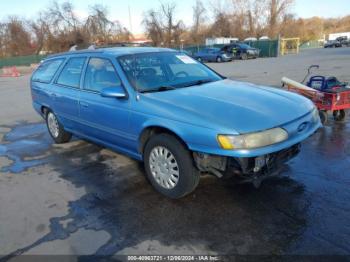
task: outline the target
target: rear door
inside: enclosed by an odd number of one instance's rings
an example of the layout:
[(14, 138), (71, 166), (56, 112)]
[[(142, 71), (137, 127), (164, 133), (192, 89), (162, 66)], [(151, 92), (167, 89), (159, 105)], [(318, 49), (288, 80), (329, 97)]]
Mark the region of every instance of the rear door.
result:
[(129, 99), (125, 98), (120, 99), (101, 96), (101, 91), (105, 88), (123, 86), (112, 61), (110, 59), (103, 57), (91, 57), (86, 67), (84, 83), (81, 92), (79, 102), (81, 125), (81, 132), (91, 137), (99, 140), (105, 143), (109, 143), (123, 148), (124, 149), (129, 148), (129, 143), (130, 135), (128, 131), (129, 125)]
[(72, 57), (67, 60), (63, 68), (57, 77), (53, 85), (51, 94), (53, 102), (53, 110), (65, 128), (76, 130), (77, 128), (77, 124), (79, 121), (79, 105), (78, 107), (80, 85), (81, 85), (82, 72), (87, 58), (83, 56), (81, 57)]
[(64, 62), (65, 58), (57, 58), (44, 61), (33, 74), (31, 81), (31, 89), (33, 104), (34, 108), (41, 114), (41, 107), (43, 106), (48, 108), (52, 108), (53, 104), (52, 96), (53, 90), (52, 86), (50, 85), (55, 75), (61, 66)]

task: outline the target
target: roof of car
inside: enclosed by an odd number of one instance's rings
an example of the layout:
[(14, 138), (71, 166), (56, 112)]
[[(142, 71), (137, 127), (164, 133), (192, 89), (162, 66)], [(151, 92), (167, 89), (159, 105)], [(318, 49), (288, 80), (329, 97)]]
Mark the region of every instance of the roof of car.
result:
[(65, 52), (56, 54), (49, 56), (49, 58), (63, 56), (82, 54), (92, 54), (96, 53), (101, 54), (106, 54), (118, 56), (132, 54), (148, 53), (153, 52), (173, 52), (177, 50), (167, 48), (147, 47), (109, 47), (107, 48), (88, 49), (73, 51)]

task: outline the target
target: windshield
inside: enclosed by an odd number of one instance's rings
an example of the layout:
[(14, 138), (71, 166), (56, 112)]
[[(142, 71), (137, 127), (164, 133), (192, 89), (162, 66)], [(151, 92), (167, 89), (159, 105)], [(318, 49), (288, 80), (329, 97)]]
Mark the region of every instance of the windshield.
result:
[(157, 91), (163, 91), (177, 88), (181, 88), (220, 80), (223, 78), (205, 66), (185, 54), (176, 52), (158, 52), (156, 53), (146, 53), (122, 56), (118, 58), (120, 64), (133, 87), (140, 92)]

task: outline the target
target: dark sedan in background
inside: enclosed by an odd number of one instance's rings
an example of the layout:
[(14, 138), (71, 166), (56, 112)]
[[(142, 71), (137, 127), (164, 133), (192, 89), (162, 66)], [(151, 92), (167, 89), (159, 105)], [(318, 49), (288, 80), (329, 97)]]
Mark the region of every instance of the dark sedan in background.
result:
[(224, 51), (219, 48), (205, 48), (194, 54), (193, 57), (197, 60), (201, 62), (207, 61), (208, 62), (216, 62), (220, 63), (221, 62), (225, 62), (232, 61), (233, 58), (231, 53), (227, 52)]
[(335, 40), (329, 40), (331, 41), (327, 41), (324, 46), (324, 48), (335, 48), (342, 47), (342, 45), (339, 41)]
[(232, 43), (221, 48), (222, 51), (232, 54), (233, 57), (238, 58), (242, 60), (246, 60), (250, 58), (252, 58), (254, 59), (259, 57), (260, 50), (256, 48), (254, 48), (244, 43)]

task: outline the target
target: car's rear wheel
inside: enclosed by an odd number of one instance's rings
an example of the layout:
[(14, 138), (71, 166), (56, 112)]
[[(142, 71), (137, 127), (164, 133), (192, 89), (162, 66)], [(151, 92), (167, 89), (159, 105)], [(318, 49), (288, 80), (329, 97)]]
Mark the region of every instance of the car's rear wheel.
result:
[(182, 197), (192, 192), (198, 185), (200, 177), (199, 171), (195, 167), (193, 163), (193, 159), (190, 153), (184, 145), (177, 139), (175, 137), (168, 134), (159, 134), (150, 138), (145, 147), (144, 154), (144, 161), (146, 173), (149, 180), (153, 186), (157, 191), (170, 198), (177, 199)]
[(197, 61), (202, 62), (202, 58), (198, 57), (197, 60)]
[(222, 59), (219, 55), (216, 59), (217, 64), (218, 63), (221, 63), (222, 61)]
[(334, 120), (339, 121), (343, 121), (345, 119), (346, 115), (345, 110), (336, 110), (332, 112), (334, 113), (333, 114)]
[(55, 114), (51, 111), (47, 111), (46, 116), (46, 121), (49, 133), (55, 142), (55, 143), (59, 144), (69, 142), (72, 136), (72, 134), (64, 130), (63, 126), (58, 120)]

